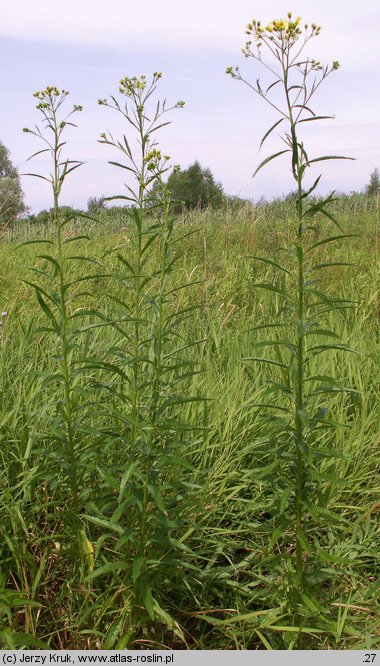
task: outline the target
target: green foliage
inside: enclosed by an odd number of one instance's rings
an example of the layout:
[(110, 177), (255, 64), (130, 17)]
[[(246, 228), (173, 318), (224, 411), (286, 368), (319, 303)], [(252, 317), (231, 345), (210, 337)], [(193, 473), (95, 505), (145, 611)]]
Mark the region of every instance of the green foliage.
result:
[[(45, 209), (40, 211), (37, 215), (29, 215), (29, 221), (33, 223), (40, 223), (47, 226), (54, 223), (55, 215), (55, 211), (54, 206), (48, 210)], [(58, 209), (60, 217), (65, 221), (69, 221), (82, 214), (82, 211), (77, 210), (70, 206), (59, 206)]]
[[(67, 176), (82, 163), (63, 158), (64, 132), (78, 106), (65, 115), (67, 93), (51, 86), (36, 95), (43, 122), (32, 131), (52, 160), (51, 176), (34, 174), (51, 184), (54, 203), (49, 224), (26, 225), (16, 236), (30, 235), (16, 253), (11, 242), (0, 245), (2, 272), (0, 344), (0, 646), (5, 648), (106, 649), (291, 649), (378, 648), (380, 539), (378, 516), (380, 433), (378, 229), (375, 202), (364, 195), (351, 198), (314, 197), (318, 178), (308, 187), (303, 179), (313, 165), (332, 157), (308, 158), (298, 125), (315, 120), (308, 102), (331, 69), (299, 56), (306, 41), (320, 32), (316, 25), (302, 30), (290, 15), (263, 28), (258, 21), (247, 26), (261, 47), (275, 45), (276, 65), (286, 104), (272, 129), (287, 124), (284, 140), (297, 191), (281, 201), (251, 203), (229, 200), (224, 207), (187, 211), (185, 228), (174, 223), (172, 191), (163, 178), (170, 173), (169, 158), (161, 153), (156, 138), (170, 108), (155, 97), (161, 74), (121, 79), (119, 95), (99, 102), (117, 113), (127, 128), (120, 138), (103, 133), (100, 141), (119, 156), (111, 163), (124, 171), (125, 190), (112, 198), (125, 204), (100, 211), (97, 219), (61, 208), (60, 197)], [(257, 79), (251, 87), (270, 103), (273, 99)], [(265, 159), (259, 168), (275, 159), (280, 152)], [(352, 343), (361, 354), (349, 353)]]
[(375, 168), (370, 175), (370, 179), (369, 184), (365, 187), (365, 192), (367, 196), (373, 196), (377, 195), (380, 191), (380, 178), (379, 169)]
[(172, 198), (175, 203), (173, 209), (177, 212), (181, 212), (182, 210), (201, 209), (208, 207), (216, 208), (221, 206), (224, 200), (224, 195), (222, 185), (216, 182), (209, 168), (202, 168), (199, 162), (197, 161), (185, 170), (175, 169), (170, 175), (167, 182)]
[(27, 208), (24, 203), (24, 198), (17, 169), (15, 168), (10, 159), (9, 151), (1, 141), (0, 144), (0, 222), (1, 226), (6, 225), (16, 220), (21, 214), (26, 212)]
[[(180, 567), (162, 563), (153, 593), (174, 623), (170, 626), (140, 611), (140, 626), (132, 644), (135, 649), (162, 646), (193, 649), (266, 649), (266, 640), (273, 649), (284, 649), (296, 623), (292, 615), (285, 615), (288, 578), (279, 558), (281, 543), (291, 558), (294, 547), (292, 526), (273, 547), (269, 544), (276, 527), (283, 488), (270, 473), (279, 424), (263, 406), (270, 381), (278, 381), (278, 367), (243, 362), (259, 339), (266, 340), (272, 329), (258, 329), (273, 321), (273, 310), (281, 304), (280, 296), (266, 290), (253, 290), (254, 282), (279, 284), (273, 266), (241, 259), (248, 254), (269, 257), (281, 265), (286, 254), (281, 250), (290, 231), (287, 213), (274, 222), (274, 212), (258, 219), (248, 207), (237, 213), (203, 211), (193, 216), (191, 226), (174, 225), (173, 236), (178, 260), (169, 280), (175, 288), (189, 282), (188, 289), (178, 289), (172, 311), (198, 305), (180, 325), (178, 336), (193, 367), (204, 366), (204, 373), (182, 380), (181, 396), (207, 396), (210, 401), (178, 405), (178, 420), (208, 427), (197, 435), (182, 433), (181, 457), (189, 464), (180, 470), (176, 464), (160, 469), (167, 499), (171, 497), (170, 487), (185, 486), (167, 511), (177, 526), (171, 534), (183, 544)], [(0, 556), (7, 589), (41, 605), (11, 607), (11, 625), (4, 615), (4, 627), (36, 637), (53, 648), (99, 649), (120, 644), (130, 625), (130, 596), (124, 588), (130, 569), (100, 573), (93, 581), (86, 606), (68, 554), (71, 530), (64, 526), (68, 496), (65, 469), (50, 459), (49, 450), (59, 448), (51, 439), (51, 420), (61, 388), (43, 380), (58, 369), (53, 336), (32, 331), (47, 324), (32, 291), (20, 282), (26, 276), (25, 265), (40, 266), (41, 243), (25, 245), (15, 252), (14, 242), (1, 244), (2, 284), (0, 308), (10, 314), (2, 319), (0, 357), (0, 412), (2, 444), (0, 458)], [(378, 629), (380, 614), (377, 571), (380, 565), (379, 492), (380, 427), (379, 334), (379, 264), (376, 249), (376, 214), (344, 212), (338, 219), (345, 233), (362, 233), (345, 244), (333, 243), (315, 249), (315, 263), (336, 263), (320, 271), (320, 285), (331, 299), (339, 295), (357, 302), (357, 308), (324, 314), (324, 325), (355, 346), (360, 356), (331, 349), (311, 360), (310, 373), (334, 377), (340, 385), (354, 387), (357, 392), (332, 392), (328, 418), (351, 426), (321, 430), (317, 440), (321, 453), (333, 448), (337, 457), (321, 458), (320, 492), (329, 510), (320, 522), (311, 524), (310, 542), (319, 544), (314, 597), (329, 624), (315, 614), (311, 625), (325, 633), (304, 634), (305, 649), (360, 649), (379, 647)], [(129, 506), (114, 513), (120, 489), (120, 467), (124, 469), (129, 437), (118, 438), (120, 424), (109, 411), (120, 404), (105, 370), (88, 370), (82, 381), (89, 394), (85, 420), (95, 456), (80, 463), (86, 491), (84, 508), (93, 521), (103, 515), (107, 525), (88, 521), (87, 536), (94, 549), (94, 571), (107, 564), (117, 567), (117, 558), (126, 563), (124, 543)], [(106, 235), (102, 224), (94, 230), (91, 242), (78, 241), (76, 254), (86, 254), (99, 261), (118, 245), (123, 255), (132, 247), (126, 221), (118, 212)], [(82, 332), (81, 346), (87, 358), (116, 362), (120, 350), (127, 350), (115, 326), (98, 326)], [(106, 291), (114, 298), (113, 320), (118, 312), (117, 299), (127, 298), (122, 280), (90, 280), (78, 308), (96, 304), (101, 312), (111, 313)], [(87, 234), (89, 220), (81, 218), (65, 226), (65, 237)], [(87, 262), (71, 263), (76, 278), (87, 276)], [(160, 244), (152, 245), (151, 265), (160, 266)], [(116, 271), (120, 264), (113, 251), (106, 262)], [(30, 226), (30, 239), (39, 240), (40, 228)], [(334, 473), (346, 482), (333, 484), (325, 479)], [(101, 322), (84, 315), (83, 328)], [(194, 340), (208, 336), (208, 343), (190, 346)], [(357, 264), (347, 276), (344, 261)], [(267, 350), (267, 357), (277, 361), (275, 348)], [(320, 230), (321, 239), (328, 230), (327, 220)], [(152, 518), (159, 514), (152, 501)]]
[(12, 163), (10, 159), (9, 151), (0, 140), (0, 178), (18, 179), (18, 172), (16, 168)]

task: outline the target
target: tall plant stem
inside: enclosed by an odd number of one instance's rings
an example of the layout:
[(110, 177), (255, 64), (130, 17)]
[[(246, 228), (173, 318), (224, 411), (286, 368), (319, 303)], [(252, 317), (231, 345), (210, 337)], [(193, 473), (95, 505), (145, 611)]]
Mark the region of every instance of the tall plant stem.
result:
[(295, 420), (296, 470), (295, 499), (296, 531), (296, 567), (298, 586), (301, 594), (304, 590), (303, 541), (303, 508), (305, 467), (304, 456), (304, 427), (302, 419), (304, 408), (304, 313), (304, 260), (303, 237), (303, 213), (302, 158), (300, 154), (292, 103), (290, 98), (288, 78), (289, 66), (289, 49), (283, 47), (281, 61), (283, 76), (283, 82), (286, 100), (290, 130), (292, 149), (293, 174), (297, 184), (297, 197), (296, 201), (297, 215), (297, 227), (295, 240), (297, 260), (297, 292), (296, 353)]
[(141, 170), (140, 174), (137, 213), (135, 218), (136, 236), (135, 241), (136, 245), (135, 270), (135, 275), (133, 280), (134, 288), (134, 329), (133, 352), (132, 406), (131, 450), (131, 463), (134, 459), (136, 444), (138, 438), (139, 424), (140, 396), (140, 384), (141, 370), (139, 357), (140, 355), (140, 333), (141, 311), (142, 245), (142, 238), (144, 226), (145, 192), (145, 171), (146, 139), (144, 129), (144, 120), (143, 109), (138, 109), (138, 129), (141, 146)]
[[(333, 198), (333, 193), (320, 200), (313, 194), (318, 186), (321, 175), (305, 188), (304, 179), (309, 168), (327, 160), (350, 159), (340, 155), (325, 155), (309, 158), (302, 141), (297, 135), (300, 124), (324, 120), (332, 116), (317, 115), (311, 107), (311, 100), (323, 81), (340, 66), (338, 60), (323, 67), (319, 61), (301, 54), (309, 40), (319, 35), (321, 27), (314, 23), (302, 25), (301, 17), (292, 18), (292, 13), (288, 12), (287, 18), (275, 19), (264, 26), (255, 18), (247, 26), (246, 33), (255, 39), (247, 41), (242, 50), (245, 56), (252, 58), (276, 77), (269, 85), (257, 78), (253, 85), (243, 78), (238, 67), (228, 67), (226, 72), (234, 78), (243, 81), (273, 108), (278, 110), (280, 117), (262, 137), (260, 147), (279, 126), (286, 128), (282, 136), (285, 148), (266, 157), (255, 170), (254, 176), (267, 164), (286, 154), (291, 155), (291, 168), (296, 187), (295, 204), (296, 222), (294, 231), (289, 237), (290, 269), (268, 259), (282, 275), (284, 305), (281, 311), (290, 313), (286, 326), (291, 333), (273, 343), (287, 350), (285, 356), (278, 352), (281, 367), (285, 367), (284, 384), (277, 385), (282, 404), (272, 404), (287, 413), (286, 436), (283, 441), (289, 457), (288, 446), (292, 445), (291, 480), (279, 467), (279, 477), (284, 485), (285, 498), (292, 497), (292, 505), (287, 512), (280, 502), (281, 531), (292, 526), (295, 557), (288, 595), (289, 608), (298, 627), (297, 648), (302, 646), (306, 583), (305, 556), (312, 552), (307, 541), (310, 518), (308, 514), (314, 515), (307, 500), (316, 476), (313, 471), (320, 461), (320, 453), (312, 445), (321, 430), (321, 422), (328, 409), (326, 405), (318, 409), (318, 398), (330, 392), (323, 384), (336, 383), (333, 378), (315, 375), (309, 371), (309, 364), (315, 356), (336, 346), (325, 341), (325, 337), (339, 337), (333, 332), (319, 327), (318, 321), (311, 321), (309, 313), (325, 312), (326, 300), (322, 292), (313, 288), (315, 271), (330, 264), (317, 264), (312, 267), (313, 280), (305, 279), (309, 271), (309, 253), (322, 243), (308, 240), (318, 231), (319, 220), (310, 225), (306, 222), (320, 214), (339, 227), (339, 223), (327, 209)], [(267, 64), (262, 58), (262, 49), (266, 50), (275, 66)], [(322, 344), (308, 344), (310, 334), (312, 340), (322, 338)], [(285, 287), (284, 273), (290, 276), (290, 288)], [(258, 287), (273, 291), (272, 284), (259, 284)], [(339, 237), (323, 238), (323, 244), (335, 241)], [(270, 338), (264, 344), (270, 346), (273, 342)], [(313, 381), (322, 384), (315, 389)], [(290, 400), (284, 403), (284, 393)], [(327, 309), (335, 309), (333, 302)], [(275, 323), (283, 328), (283, 321)]]
[(57, 238), (57, 247), (59, 270), (59, 288), (61, 315), (60, 332), (62, 349), (61, 367), (64, 384), (64, 410), (66, 425), (66, 432), (70, 472), (71, 510), (72, 524), (79, 544), (79, 532), (80, 528), (77, 461), (75, 450), (75, 437), (73, 425), (72, 400), (71, 392), (72, 380), (70, 369), (69, 356), (68, 323), (67, 301), (65, 283), (65, 259), (63, 249), (62, 227), (59, 208), (60, 179), (59, 168), (59, 155), (60, 151), (59, 138), (59, 126), (54, 105), (52, 102), (52, 113), (54, 129), (54, 149), (53, 153), (54, 165), (54, 180), (53, 184), (54, 202), (54, 213)]
[(148, 503), (149, 499), (148, 490), (150, 479), (152, 464), (152, 457), (154, 444), (157, 433), (157, 415), (160, 393), (162, 368), (163, 342), (164, 310), (165, 288), (168, 271), (169, 249), (169, 241), (172, 229), (170, 221), (170, 198), (167, 188), (163, 187), (163, 205), (164, 217), (161, 232), (162, 246), (159, 290), (157, 300), (157, 305), (158, 311), (153, 325), (152, 336), (155, 345), (153, 367), (152, 389), (149, 410), (150, 433), (147, 444), (147, 454), (145, 466), (145, 471), (143, 501), (141, 520), (140, 554), (143, 558), (146, 554), (146, 532), (148, 513)]
[(303, 391), (304, 377), (304, 263), (302, 241), (302, 227), (300, 222), (297, 237), (298, 303), (297, 340), (296, 404), (295, 413), (296, 437), (296, 485), (295, 494), (296, 516), (296, 565), (299, 588), (302, 593), (304, 588), (303, 551), (303, 506), (304, 484), (304, 459), (303, 455), (304, 443), (304, 428), (301, 417), (304, 407)]
[(63, 255), (62, 242), (62, 230), (59, 215), (59, 211), (55, 204), (55, 210), (57, 229), (57, 239), (58, 259), (60, 266), (59, 290), (61, 307), (61, 336), (62, 352), (61, 367), (64, 383), (64, 410), (66, 425), (66, 430), (69, 462), (70, 468), (70, 478), (73, 526), (78, 536), (80, 525), (79, 512), (80, 514), (79, 499), (78, 472), (78, 465), (75, 448), (75, 435), (73, 425), (72, 398), (71, 393), (72, 379), (70, 370), (68, 333), (67, 322), (68, 315), (67, 310), (65, 283), (65, 260)]
[(61, 217), (60, 208), (60, 194), (63, 183), (68, 174), (80, 166), (81, 162), (70, 160), (62, 160), (62, 147), (66, 144), (62, 139), (62, 133), (67, 124), (75, 126), (68, 118), (83, 108), (77, 105), (61, 120), (58, 112), (68, 93), (53, 86), (49, 86), (43, 91), (34, 94), (40, 101), (36, 108), (42, 111), (44, 127), (50, 131), (47, 139), (38, 127), (33, 131), (26, 128), (24, 131), (31, 133), (44, 142), (45, 148), (34, 155), (46, 152), (50, 153), (53, 164), (51, 177), (39, 176), (50, 183), (53, 193), (53, 207), (52, 211), (55, 228), (55, 256), (42, 255), (54, 269), (54, 274), (50, 277), (58, 281), (51, 295), (37, 285), (35, 286), (41, 307), (52, 323), (54, 332), (59, 340), (58, 358), (59, 376), (63, 394), (58, 405), (61, 423), (58, 428), (59, 432), (58, 440), (63, 449), (62, 457), (67, 473), (67, 483), (69, 487), (69, 493), (67, 514), (73, 533), (75, 559), (82, 554), (80, 527), (80, 490), (79, 486), (78, 457), (76, 451), (76, 440), (78, 429), (75, 423), (75, 407), (73, 393), (73, 373), (71, 368), (72, 344), (72, 334), (70, 330), (69, 295), (69, 288), (73, 283), (68, 281), (67, 259), (65, 258), (63, 231), (64, 222)]

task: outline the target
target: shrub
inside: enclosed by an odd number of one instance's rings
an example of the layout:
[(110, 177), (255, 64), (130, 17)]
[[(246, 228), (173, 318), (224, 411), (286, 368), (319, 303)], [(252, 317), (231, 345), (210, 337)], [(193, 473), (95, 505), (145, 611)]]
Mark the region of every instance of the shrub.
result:
[(210, 168), (202, 168), (199, 162), (197, 161), (185, 170), (178, 169), (173, 171), (167, 182), (172, 198), (176, 203), (174, 207), (175, 212), (180, 212), (184, 208), (188, 210), (196, 208), (203, 209), (209, 206), (215, 208), (220, 206), (224, 200), (223, 188), (221, 184), (216, 182)]
[(99, 197), (89, 197), (87, 204), (87, 210), (90, 215), (93, 215), (97, 213), (105, 207), (105, 200), (103, 196)]
[(9, 151), (0, 140), (0, 220), (1, 224), (6, 224), (17, 219), (19, 215), (25, 212), (27, 208), (24, 203), (24, 196), (21, 186), (18, 172), (10, 160)]
[(369, 184), (365, 187), (365, 192), (367, 196), (372, 196), (377, 195), (380, 191), (380, 178), (379, 169), (375, 168), (370, 175), (370, 180)]

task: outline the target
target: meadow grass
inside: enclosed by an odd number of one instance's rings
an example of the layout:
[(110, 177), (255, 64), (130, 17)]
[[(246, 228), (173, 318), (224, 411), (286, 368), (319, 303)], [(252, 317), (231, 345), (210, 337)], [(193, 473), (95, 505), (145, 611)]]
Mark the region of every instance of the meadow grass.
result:
[[(61, 388), (45, 380), (57, 368), (50, 336), (39, 329), (44, 318), (30, 287), (21, 281), (28, 276), (27, 265), (45, 266), (35, 245), (16, 248), (16, 242), (0, 245), (2, 298), (1, 356), (2, 426), (0, 524), (1, 537), (0, 640), (4, 646), (48, 646), (56, 648), (214, 648), (219, 649), (292, 648), (295, 639), (294, 620), (288, 601), (290, 573), (294, 544), (291, 527), (280, 535), (276, 532), (284, 501), (281, 488), (270, 475), (277, 455), (278, 421), (267, 405), (271, 392), (270, 382), (281, 377), (278, 367), (243, 363), (262, 334), (257, 327), (272, 320), (280, 305), (280, 296), (252, 289), (257, 281), (274, 281), (273, 268), (244, 258), (251, 253), (279, 258), (291, 219), (286, 217), (274, 223), (254, 218), (248, 208), (226, 224), (210, 211), (195, 216), (187, 231), (195, 232), (177, 243), (178, 260), (172, 286), (188, 284), (169, 307), (175, 312), (195, 305), (191, 318), (179, 323), (178, 333), (192, 367), (202, 369), (202, 374), (189, 374), (182, 386), (183, 396), (208, 397), (207, 401), (184, 402), (174, 410), (177, 421), (196, 425), (192, 435), (182, 430), (179, 466), (163, 459), (160, 474), (175, 562), (166, 561), (154, 584), (160, 607), (151, 617), (142, 604), (136, 616), (133, 590), (124, 575), (128, 505), (117, 503), (123, 467), (120, 463), (122, 441), (112, 412), (116, 400), (104, 384), (105, 350), (121, 348), (118, 329), (100, 325), (91, 314), (84, 316), (79, 342), (83, 357), (99, 360), (86, 375), (86, 429), (94, 447), (81, 460), (81, 489), (88, 539), (94, 549), (92, 570), (98, 576), (78, 578), (71, 564), (72, 534), (65, 517), (70, 499), (65, 473), (54, 456), (50, 430)], [(318, 260), (355, 263), (355, 268), (329, 267), (321, 276), (326, 293), (356, 301), (352, 308), (324, 314), (324, 326), (333, 327), (358, 354), (348, 355), (336, 348), (311, 361), (316, 372), (336, 378), (337, 390), (328, 397), (329, 418), (336, 427), (321, 431), (316, 441), (321, 454), (317, 499), (321, 511), (308, 515), (308, 537), (314, 557), (305, 556), (304, 566), (314, 580), (314, 593), (303, 598), (304, 648), (379, 648), (379, 451), (380, 447), (379, 372), (379, 269), (376, 251), (376, 217), (369, 214), (340, 218), (345, 231), (360, 234), (343, 244), (318, 249)], [(127, 221), (111, 233), (94, 229), (91, 242), (78, 241), (78, 252), (103, 262), (106, 251), (127, 241)], [(112, 313), (103, 281), (92, 280), (85, 296), (80, 297), (77, 306)], [(125, 298), (124, 286), (114, 278), (107, 288), (115, 298)], [(76, 262), (72, 278), (83, 275), (83, 264)], [(161, 252), (157, 245), (149, 261), (158, 262)], [(107, 260), (107, 271), (118, 262), (112, 253)], [(177, 238), (185, 231), (179, 223), (174, 232)], [(276, 361), (275, 345), (266, 353)], [(77, 220), (75, 234), (87, 222)], [(154, 514), (153, 500), (146, 507)]]
[[(35, 95), (43, 126), (23, 130), (40, 140), (51, 159), (51, 175), (31, 174), (51, 183), (53, 198), (51, 225), (20, 228), (20, 246), (4, 239), (4, 303), (1, 332), (2, 445), (0, 507), (0, 644), (6, 647), (106, 648), (283, 648), (370, 647), (378, 645), (379, 554), (378, 503), (379, 391), (376, 367), (378, 340), (378, 209), (368, 207), (349, 217), (345, 200), (340, 221), (333, 214), (334, 196), (314, 197), (321, 175), (308, 187), (303, 179), (310, 166), (342, 157), (331, 155), (309, 158), (299, 132), (301, 123), (319, 120), (309, 102), (324, 79), (339, 68), (337, 60), (327, 67), (299, 54), (321, 28), (288, 15), (263, 27), (258, 20), (246, 26), (259, 51), (248, 41), (242, 52), (276, 77), (264, 92), (258, 78), (252, 85), (235, 66), (226, 72), (247, 85), (281, 115), (260, 142), (285, 121), (284, 149), (265, 158), (254, 172), (288, 152), (297, 192), (284, 201), (278, 218), (275, 202), (267, 209), (231, 202), (223, 209), (174, 218), (171, 192), (163, 177), (169, 169), (169, 157), (160, 152), (156, 132), (168, 123), (166, 113), (185, 104), (181, 101), (169, 108), (155, 96), (161, 74), (121, 79), (118, 94), (98, 101), (121, 116), (127, 130), (117, 139), (109, 132), (100, 135), (100, 142), (113, 151), (111, 163), (127, 176), (124, 192), (111, 197), (129, 205), (94, 218), (81, 214), (63, 216), (59, 197), (68, 175), (82, 164), (63, 157), (65, 128), (80, 105), (65, 113), (67, 92), (50, 86)], [(276, 61), (273, 68), (260, 57), (262, 45)], [(272, 91), (279, 83), (285, 97), (283, 108)]]

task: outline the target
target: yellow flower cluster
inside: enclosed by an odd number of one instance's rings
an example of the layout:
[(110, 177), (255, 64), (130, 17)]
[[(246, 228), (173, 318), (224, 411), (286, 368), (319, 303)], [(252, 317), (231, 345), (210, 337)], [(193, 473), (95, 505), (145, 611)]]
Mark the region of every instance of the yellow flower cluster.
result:
[(168, 160), (170, 160), (170, 156), (166, 155), (162, 155), (161, 151), (154, 148), (145, 156), (144, 160), (147, 164), (147, 169), (151, 171), (155, 171), (161, 169)]
[(65, 90), (60, 91), (56, 86), (47, 86), (45, 90), (35, 92), (33, 96), (37, 98), (42, 101), (47, 99), (48, 98), (57, 97), (61, 95), (66, 97), (69, 93), (69, 92)]
[[(292, 20), (292, 12), (288, 12), (287, 19), (282, 18), (273, 20), (265, 26), (261, 26), (261, 21), (254, 20), (247, 25), (246, 34), (253, 35), (256, 41), (259, 41), (265, 37), (272, 41), (276, 39), (291, 41), (296, 40), (302, 32), (301, 25), (302, 18), (298, 16)], [(319, 34), (321, 27), (313, 23), (311, 26), (311, 33), (313, 36)], [(306, 31), (309, 27), (305, 25), (304, 27)]]
[(159, 150), (155, 149), (153, 149), (146, 155), (145, 160), (146, 161), (148, 162), (153, 160), (157, 160), (157, 161), (161, 160), (162, 156), (161, 152)]
[[(47, 86), (44, 90), (36, 92), (32, 95), (40, 101), (36, 106), (37, 109), (42, 111), (46, 109), (58, 108), (58, 106), (62, 101), (63, 98), (69, 95), (68, 91), (64, 89), (60, 90), (55, 86)], [(76, 104), (73, 107), (72, 113), (83, 110), (83, 106)], [(65, 126), (65, 122), (60, 124), (61, 130)]]
[(120, 80), (119, 88), (119, 92), (129, 97), (136, 93), (138, 94), (144, 91), (147, 84), (146, 77), (147, 76), (143, 75), (139, 77), (134, 76), (133, 78), (126, 77)]

